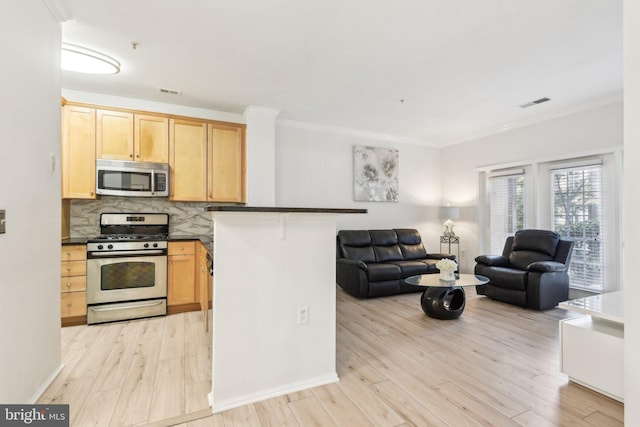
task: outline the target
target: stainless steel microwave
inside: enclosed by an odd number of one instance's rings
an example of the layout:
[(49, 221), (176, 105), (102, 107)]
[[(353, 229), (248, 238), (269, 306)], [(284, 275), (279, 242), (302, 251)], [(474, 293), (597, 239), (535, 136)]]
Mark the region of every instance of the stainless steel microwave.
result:
[(169, 197), (169, 165), (162, 163), (136, 162), (99, 159), (96, 162), (96, 195), (102, 195), (144, 197)]

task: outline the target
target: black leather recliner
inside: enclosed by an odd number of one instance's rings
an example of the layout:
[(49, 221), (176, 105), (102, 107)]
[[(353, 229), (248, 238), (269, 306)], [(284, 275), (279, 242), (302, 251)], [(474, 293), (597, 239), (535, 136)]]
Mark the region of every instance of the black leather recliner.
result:
[(573, 242), (569, 240), (563, 240), (556, 232), (544, 230), (520, 230), (507, 239), (501, 256), (491, 255), (484, 255), (476, 257), (475, 274), (485, 276), (490, 279), (490, 283), (476, 287), (477, 293), (481, 295), (485, 295), (492, 299), (538, 310), (544, 310), (554, 307), (559, 303), (568, 299), (569, 285), (568, 269), (573, 249)]

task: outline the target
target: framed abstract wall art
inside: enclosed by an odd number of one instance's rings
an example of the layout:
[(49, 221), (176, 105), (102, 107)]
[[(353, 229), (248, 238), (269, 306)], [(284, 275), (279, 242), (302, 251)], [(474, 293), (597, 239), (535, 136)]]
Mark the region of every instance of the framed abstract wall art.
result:
[(399, 150), (355, 145), (353, 148), (353, 167), (354, 175), (353, 180), (355, 201), (365, 201), (398, 202), (399, 194)]

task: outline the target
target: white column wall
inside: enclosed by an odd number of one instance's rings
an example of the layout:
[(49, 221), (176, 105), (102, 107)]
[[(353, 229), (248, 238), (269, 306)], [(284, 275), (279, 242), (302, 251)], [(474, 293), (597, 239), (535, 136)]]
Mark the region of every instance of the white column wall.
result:
[(640, 181), (640, 169), (637, 164), (640, 160), (640, 91), (640, 25), (640, 3), (636, 0), (625, 0), (623, 5), (624, 11), (624, 76), (624, 183), (623, 234), (624, 238), (623, 267), (625, 328), (624, 332), (625, 384), (624, 390), (625, 402), (625, 426), (637, 426), (640, 419), (640, 370), (638, 359), (640, 353), (640, 313), (637, 308), (637, 303), (640, 299), (640, 285), (637, 280), (638, 274), (636, 263), (640, 256), (640, 221), (640, 203), (637, 186)]
[(247, 127), (246, 141), (247, 181), (247, 206), (275, 206), (275, 120), (280, 110), (251, 106), (246, 109), (244, 114)]
[[(0, 27), (0, 49), (3, 53), (3, 65), (0, 69), (0, 79), (4, 84), (0, 105), (0, 149), (0, 209), (6, 210), (6, 234), (0, 234), (0, 334), (2, 342), (0, 349), (0, 403), (33, 403), (61, 367), (60, 318), (60, 248), (61, 226), (60, 183), (60, 56), (61, 28), (42, 1), (20, 1), (5, 3), (3, 21)], [(56, 164), (52, 168), (52, 157)]]

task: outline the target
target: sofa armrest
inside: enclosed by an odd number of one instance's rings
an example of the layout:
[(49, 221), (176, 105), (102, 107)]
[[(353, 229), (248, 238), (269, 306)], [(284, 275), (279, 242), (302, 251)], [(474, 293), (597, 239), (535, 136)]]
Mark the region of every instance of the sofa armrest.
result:
[(438, 253), (430, 253), (429, 255), (428, 253), (426, 259), (430, 259), (439, 260), (444, 258), (445, 259), (450, 259), (455, 260), (456, 256), (452, 254)]
[(527, 268), (528, 271), (545, 272), (560, 272), (566, 270), (566, 265), (562, 263), (554, 261), (542, 261), (540, 262), (535, 262), (528, 265)]
[(369, 295), (369, 283), (367, 274), (368, 268), (364, 262), (346, 258), (338, 258), (336, 261), (336, 283), (348, 293), (359, 298), (367, 298)]
[(342, 264), (347, 265), (354, 266), (365, 271), (369, 270), (368, 269), (367, 264), (362, 261), (350, 259), (348, 258), (339, 258), (336, 260), (338, 264)]
[(507, 257), (496, 255), (482, 255), (475, 258), (475, 262), (481, 264), (488, 266), (501, 267), (509, 267), (509, 260)]

